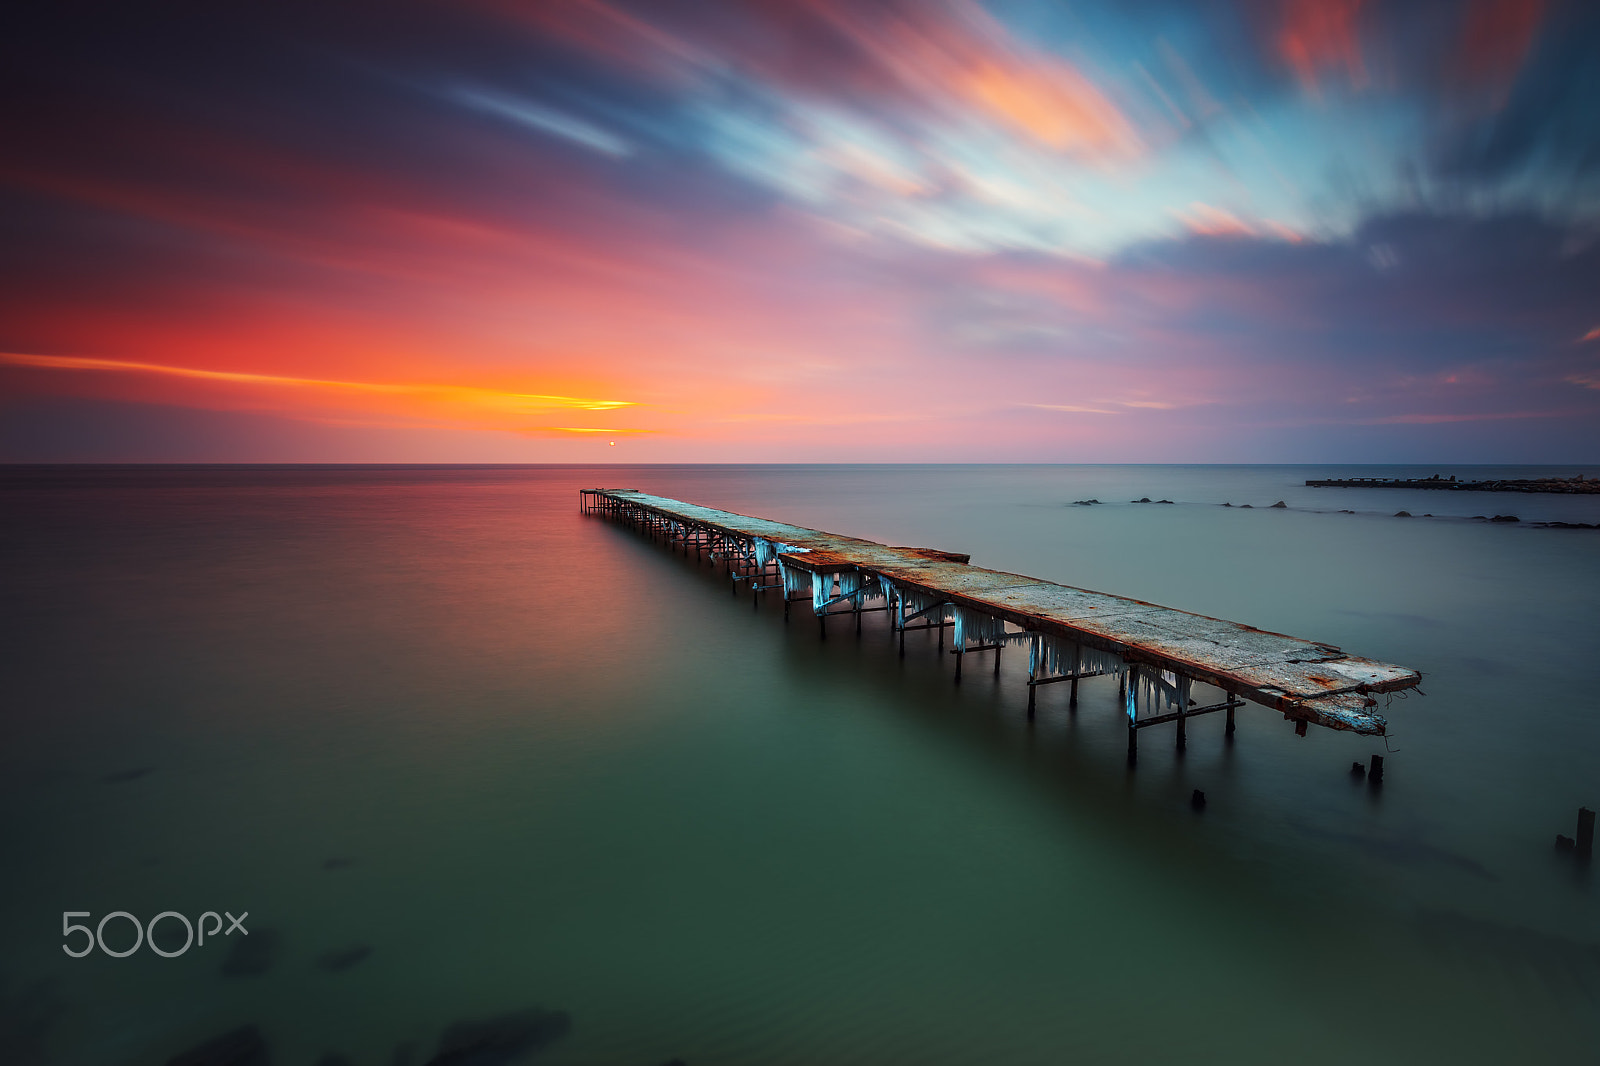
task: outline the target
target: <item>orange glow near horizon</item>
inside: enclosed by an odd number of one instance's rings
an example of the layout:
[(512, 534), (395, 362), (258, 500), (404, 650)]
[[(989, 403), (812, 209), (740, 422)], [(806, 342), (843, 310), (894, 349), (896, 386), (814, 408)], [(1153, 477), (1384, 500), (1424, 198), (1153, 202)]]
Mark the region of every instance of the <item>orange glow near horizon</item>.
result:
[[(166, 365), (121, 359), (0, 352), (0, 365), (69, 372), (104, 372), (145, 375), (242, 387), (250, 396), (247, 406), (263, 406), (297, 411), (307, 407), (364, 410), (390, 418), (397, 416), (431, 423), (458, 422), (467, 425), (490, 425), (519, 432), (542, 431), (565, 433), (632, 433), (650, 431), (616, 427), (565, 427), (504, 423), (504, 418), (533, 419), (563, 411), (607, 412), (640, 405), (633, 401), (582, 398), (449, 384), (348, 381)], [(296, 398), (262, 399), (259, 390), (297, 393)], [(218, 407), (234, 406), (225, 400)]]

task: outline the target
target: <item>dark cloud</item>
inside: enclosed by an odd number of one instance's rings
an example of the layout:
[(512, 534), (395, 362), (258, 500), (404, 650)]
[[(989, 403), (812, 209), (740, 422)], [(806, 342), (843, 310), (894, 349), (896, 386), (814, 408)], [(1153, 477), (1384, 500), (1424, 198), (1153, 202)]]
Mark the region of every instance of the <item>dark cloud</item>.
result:
[(1600, 203), (1600, 106), (1600, 7), (1593, 4), (1573, 3), (1559, 7), (1540, 31), (1527, 61), (1516, 70), (1501, 107), (1495, 99), (1481, 113), (1451, 114), (1447, 108), (1440, 114), (1438, 139), (1428, 161), (1439, 176), (1450, 181), (1489, 187), (1516, 180), (1535, 182), (1552, 201), (1593, 211)]

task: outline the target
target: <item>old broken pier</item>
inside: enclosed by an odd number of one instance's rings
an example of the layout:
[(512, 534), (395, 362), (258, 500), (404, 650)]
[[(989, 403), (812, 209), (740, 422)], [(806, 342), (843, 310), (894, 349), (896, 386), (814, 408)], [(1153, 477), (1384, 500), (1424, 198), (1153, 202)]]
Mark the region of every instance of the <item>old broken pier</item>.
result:
[[(579, 492), (583, 511), (626, 523), (727, 565), (735, 596), (745, 582), (753, 597), (781, 591), (786, 619), (794, 602), (809, 604), (824, 638), (829, 616), (852, 614), (858, 632), (863, 612), (885, 611), (904, 655), (906, 632), (937, 628), (941, 650), (949, 627), (957, 681), (966, 655), (993, 652), (996, 675), (1004, 646), (1025, 643), (1029, 654), (1028, 715), (1034, 717), (1037, 686), (1067, 681), (1075, 707), (1080, 679), (1116, 675), (1126, 716), (1130, 761), (1136, 754), (1138, 729), (1173, 722), (1178, 748), (1184, 747), (1186, 719), (1225, 710), (1227, 736), (1234, 732), (1234, 710), (1248, 701), (1278, 710), (1303, 734), (1309, 724), (1381, 737), (1387, 730), (1386, 720), (1375, 711), (1377, 695), (1416, 687), (1421, 681), (1417, 671), (1347, 654), (1336, 647), (1140, 601), (970, 565), (968, 555), (923, 548), (897, 547), (728, 512), (630, 490), (588, 488)], [(1219, 689), (1221, 700), (1202, 706), (1192, 693), (1196, 683)], [(866, 599), (885, 601), (868, 608)]]

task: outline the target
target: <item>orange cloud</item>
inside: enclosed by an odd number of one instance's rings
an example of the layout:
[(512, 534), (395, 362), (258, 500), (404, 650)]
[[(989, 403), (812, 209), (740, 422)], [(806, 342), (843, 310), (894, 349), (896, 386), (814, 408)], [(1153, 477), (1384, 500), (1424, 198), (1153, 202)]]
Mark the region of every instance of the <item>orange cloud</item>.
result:
[[(0, 364), (53, 371), (88, 371), (146, 375), (243, 388), (254, 392), (252, 405), (298, 412), (308, 407), (365, 408), (383, 416), (399, 416), (435, 423), (441, 418), (466, 425), (538, 431), (627, 433), (636, 431), (603, 427), (584, 428), (525, 425), (526, 420), (545, 418), (562, 411), (606, 412), (639, 405), (631, 401), (584, 398), (457, 385), (329, 380), (268, 373), (243, 372), (168, 365), (121, 359), (0, 352)], [(280, 394), (279, 398), (261, 397), (261, 390)]]
[(976, 119), (995, 124), (1054, 151), (1104, 161), (1136, 156), (1142, 147), (1133, 126), (1100, 88), (1071, 64), (1022, 43), (981, 6), (968, 0), (878, 8), (843, 0), (819, 0), (789, 5), (768, 5), (693, 24), (692, 33), (632, 16), (601, 0), (555, 0), (529, 8), (499, 0), (481, 0), (491, 9), (610, 63), (651, 78), (720, 80), (730, 68), (787, 93), (812, 97), (873, 96), (888, 106), (959, 121)]
[(990, 56), (977, 59), (966, 71), (960, 85), (972, 102), (1036, 141), (1058, 151), (1116, 157), (1135, 152), (1138, 144), (1130, 126), (1104, 95), (1072, 68), (1060, 62), (1006, 65)]
[(1190, 204), (1188, 210), (1177, 210), (1173, 212), (1192, 233), (1205, 236), (1224, 236), (1257, 237), (1270, 235), (1292, 243), (1301, 243), (1303, 236), (1280, 222), (1266, 220), (1253, 224), (1224, 209), (1197, 201)]

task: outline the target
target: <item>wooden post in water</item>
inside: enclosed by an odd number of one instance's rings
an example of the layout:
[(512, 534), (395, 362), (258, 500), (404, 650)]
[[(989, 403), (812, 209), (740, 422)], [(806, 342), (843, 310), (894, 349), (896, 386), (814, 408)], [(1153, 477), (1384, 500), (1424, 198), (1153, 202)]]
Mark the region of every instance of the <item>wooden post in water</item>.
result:
[(1595, 824), (1595, 812), (1588, 808), (1579, 808), (1575, 844), (1577, 853), (1581, 855), (1591, 855), (1593, 848), (1593, 844)]

